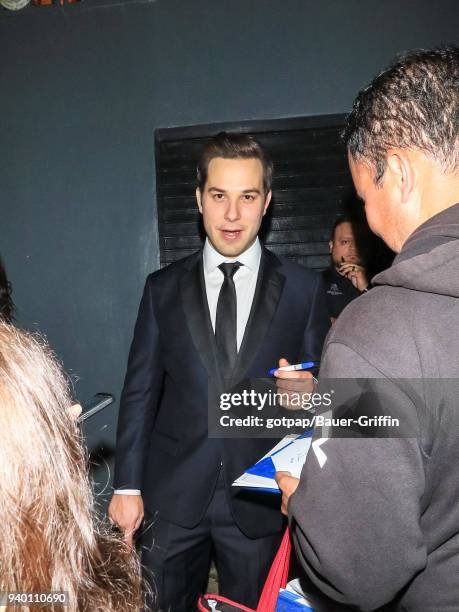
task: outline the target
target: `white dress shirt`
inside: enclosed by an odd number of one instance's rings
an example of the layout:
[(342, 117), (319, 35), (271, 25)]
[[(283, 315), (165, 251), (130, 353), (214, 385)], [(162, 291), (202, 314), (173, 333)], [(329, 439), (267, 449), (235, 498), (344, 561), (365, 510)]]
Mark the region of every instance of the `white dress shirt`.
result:
[[(245, 251), (236, 258), (228, 258), (216, 251), (207, 238), (203, 249), (203, 264), (206, 294), (212, 326), (215, 333), (215, 325), (217, 305), (220, 290), (224, 280), (223, 272), (217, 267), (222, 263), (232, 263), (237, 261), (243, 265), (235, 273), (233, 277), (235, 286), (237, 303), (237, 346), (238, 352), (243, 339), (255, 292), (262, 251), (258, 236), (254, 243)], [(142, 491), (135, 489), (114, 490), (116, 494), (132, 495), (140, 495)]]
[(215, 332), (216, 311), (219, 294), (225, 277), (218, 266), (223, 263), (232, 263), (237, 261), (243, 265), (235, 273), (233, 277), (236, 292), (237, 304), (237, 350), (240, 348), (249, 316), (254, 296), (261, 257), (261, 246), (258, 237), (250, 248), (236, 258), (229, 258), (218, 253), (207, 239), (204, 247), (203, 258), (204, 275), (206, 292), (212, 326)]

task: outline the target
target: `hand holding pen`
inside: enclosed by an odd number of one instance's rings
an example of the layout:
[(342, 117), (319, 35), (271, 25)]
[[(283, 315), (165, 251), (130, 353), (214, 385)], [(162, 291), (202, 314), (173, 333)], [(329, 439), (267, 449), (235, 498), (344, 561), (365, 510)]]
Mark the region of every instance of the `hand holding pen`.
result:
[(291, 410), (300, 410), (302, 402), (298, 398), (304, 394), (310, 394), (314, 392), (316, 380), (313, 375), (309, 370), (320, 365), (316, 362), (308, 362), (300, 364), (291, 365), (285, 358), (281, 358), (277, 369), (271, 371), (276, 378), (277, 392), (282, 395), (281, 405), (285, 408)]

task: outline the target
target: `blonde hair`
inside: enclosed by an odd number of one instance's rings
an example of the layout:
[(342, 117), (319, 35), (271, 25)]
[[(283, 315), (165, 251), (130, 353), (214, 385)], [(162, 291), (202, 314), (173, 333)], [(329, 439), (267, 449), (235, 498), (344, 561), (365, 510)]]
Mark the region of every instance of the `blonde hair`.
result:
[[(0, 591), (42, 592), (47, 591), (67, 591), (68, 598), (67, 612), (131, 611), (140, 609), (142, 605), (140, 566), (135, 552), (95, 517), (93, 496), (87, 472), (87, 458), (77, 426), (68, 413), (71, 402), (68, 384), (59, 365), (44, 341), (0, 321), (0, 430), (2, 437), (0, 445)], [(46, 603), (43, 607), (35, 605), (29, 610), (61, 610), (62, 606)], [(28, 611), (30, 607), (23, 605), (20, 609)]]

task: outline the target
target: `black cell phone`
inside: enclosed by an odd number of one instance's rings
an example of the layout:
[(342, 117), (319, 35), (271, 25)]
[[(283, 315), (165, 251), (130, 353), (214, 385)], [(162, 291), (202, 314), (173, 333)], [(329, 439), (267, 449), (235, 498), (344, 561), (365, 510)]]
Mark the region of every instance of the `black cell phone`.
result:
[(97, 393), (89, 399), (82, 403), (82, 412), (76, 422), (82, 422), (88, 418), (92, 416), (107, 406), (113, 403), (115, 399), (113, 395), (106, 393)]

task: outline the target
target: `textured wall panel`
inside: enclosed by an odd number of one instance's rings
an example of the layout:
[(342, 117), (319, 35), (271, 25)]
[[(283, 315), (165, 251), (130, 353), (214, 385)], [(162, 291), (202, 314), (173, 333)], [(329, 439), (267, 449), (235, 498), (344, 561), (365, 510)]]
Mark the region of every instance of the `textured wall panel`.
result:
[(344, 120), (342, 115), (325, 116), (234, 124), (164, 129), (156, 131), (157, 197), (161, 267), (198, 250), (204, 237), (195, 200), (195, 171), (197, 159), (208, 136), (224, 129), (252, 134), (269, 151), (274, 163), (273, 202), (262, 226), (261, 235), (266, 245), (276, 253), (291, 258), (308, 267), (321, 269), (329, 265), (328, 241), (333, 220), (345, 210), (347, 201), (352, 198), (353, 190), (344, 147), (339, 140)]

